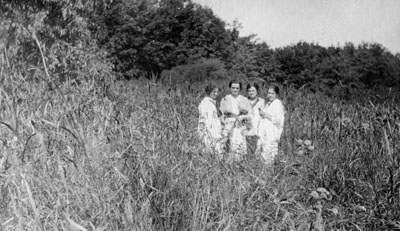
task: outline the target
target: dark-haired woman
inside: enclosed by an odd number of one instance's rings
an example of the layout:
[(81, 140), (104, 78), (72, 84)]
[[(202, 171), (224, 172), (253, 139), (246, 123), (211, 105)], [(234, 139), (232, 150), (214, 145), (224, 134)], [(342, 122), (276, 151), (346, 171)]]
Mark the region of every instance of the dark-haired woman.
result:
[(230, 91), (231, 93), (225, 96), (221, 101), (220, 109), (223, 114), (223, 122), (224, 126), (223, 131), (223, 136), (227, 146), (227, 150), (231, 155), (230, 157), (234, 160), (240, 160), (246, 153), (246, 141), (243, 132), (246, 128), (245, 123), (247, 118), (252, 112), (251, 106), (247, 98), (239, 94), (242, 88), (242, 83), (237, 80), (232, 80), (229, 84)]
[(219, 159), (222, 152), (221, 143), (221, 122), (218, 115), (216, 104), (216, 100), (219, 94), (219, 88), (214, 84), (209, 84), (205, 89), (206, 95), (201, 102), (198, 107), (199, 112), (199, 116), (198, 133), (201, 139), (205, 146), (207, 151), (213, 152), (217, 154)]
[(251, 122), (246, 135), (247, 149), (247, 153), (249, 157), (253, 157), (255, 154), (257, 148), (259, 123), (261, 118), (260, 115), (260, 109), (264, 108), (265, 104), (265, 100), (262, 98), (258, 97), (259, 87), (257, 83), (251, 83), (253, 84), (248, 84), (246, 88), (247, 89), (248, 99), (252, 108), (253, 114), (251, 117)]
[(258, 134), (259, 138), (258, 144), (262, 157), (264, 161), (267, 165), (271, 165), (273, 162), (275, 157), (278, 153), (278, 146), (281, 135), (283, 130), (284, 120), (284, 107), (282, 103), (278, 98), (279, 94), (279, 87), (273, 85), (268, 88), (268, 96), (267, 94), (268, 102), (264, 108), (260, 109), (260, 114), (261, 118), (259, 126)]

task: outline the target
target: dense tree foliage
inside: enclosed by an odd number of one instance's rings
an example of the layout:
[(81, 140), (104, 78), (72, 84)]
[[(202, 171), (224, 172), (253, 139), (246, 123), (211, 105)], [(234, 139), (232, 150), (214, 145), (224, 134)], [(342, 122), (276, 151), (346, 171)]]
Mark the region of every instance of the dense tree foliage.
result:
[(272, 60), (279, 66), (279, 71), (284, 72), (280, 81), (286, 83), (299, 87), (308, 87), (328, 93), (337, 90), (335, 96), (338, 93), (346, 95), (367, 89), (373, 89), (377, 87), (400, 87), (400, 59), (388, 51), (379, 44), (370, 44), (364, 43), (357, 46), (351, 43), (347, 43), (344, 47), (331, 47), (325, 48), (313, 43), (300, 42), (295, 45), (275, 49)]
[(89, 16), (93, 14), (93, 9), (99, 8), (99, 5), (105, 6), (109, 4), (108, 0), (101, 1), (37, 0), (33, 1), (11, 0), (0, 0), (0, 12), (2, 39), (4, 51), (10, 62), (11, 67), (15, 67), (27, 78), (37, 78), (48, 81), (54, 84), (68, 80), (80, 81), (84, 78), (102, 80), (106, 78), (111, 78), (111, 63), (107, 61), (105, 52), (98, 47), (89, 28), (90, 20)]
[(228, 61), (233, 54), (231, 37), (229, 31), (225, 29), (225, 23), (213, 14), (212, 10), (193, 3), (189, 1), (177, 0), (143, 1), (135, 1), (117, 0), (112, 3), (110, 7), (100, 14), (97, 19), (102, 28), (103, 33), (98, 36), (100, 44), (108, 50), (114, 59), (116, 71), (128, 78), (137, 77), (145, 73), (152, 73), (159, 74), (164, 70), (170, 69), (175, 66), (193, 63), (203, 58), (219, 58)]
[(347, 93), (364, 89), (374, 89), (378, 87), (400, 87), (400, 56), (392, 54), (381, 45), (374, 43), (364, 43), (357, 45), (348, 42), (342, 47), (325, 47), (312, 43), (302, 42), (284, 47), (272, 49), (264, 42), (258, 42), (256, 35), (243, 37), (239, 36), (240, 25), (236, 22), (230, 27), (214, 14), (212, 10), (187, 0), (110, 0), (92, 1), (50, 0), (20, 1), (1, 0), (1, 35), (2, 47), (15, 58), (23, 73), (30, 73), (26, 76), (37, 76), (45, 72), (55, 82), (70, 79), (81, 79), (100, 74), (104, 77), (104, 73), (110, 74), (111, 68), (115, 71), (113, 76), (119, 75), (129, 79), (144, 76), (162, 76), (162, 72), (182, 74), (191, 83), (193, 79), (204, 80), (204, 73), (213, 78), (240, 76), (254, 78), (261, 78), (269, 82), (274, 81), (298, 87), (304, 87), (332, 94), (336, 91)]

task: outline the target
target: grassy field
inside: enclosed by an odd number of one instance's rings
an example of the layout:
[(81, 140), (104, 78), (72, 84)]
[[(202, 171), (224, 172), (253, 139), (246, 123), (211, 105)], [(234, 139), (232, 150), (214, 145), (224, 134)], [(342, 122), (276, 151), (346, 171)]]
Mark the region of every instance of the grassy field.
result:
[(1, 71), (0, 76), (0, 195), (0, 230), (258, 230), (376, 230), (380, 227), (395, 227), (400, 218), (400, 204), (399, 145), (395, 143), (400, 139), (399, 103), (396, 98), (379, 103), (367, 100), (340, 101), (329, 98), (321, 94), (285, 89), (282, 96), (287, 112), (279, 156), (272, 168), (267, 169), (257, 157), (249, 157), (241, 163), (218, 162), (212, 154), (203, 153), (196, 136), (197, 106), (202, 96), (201, 86), (192, 86), (190, 91), (174, 91), (148, 80), (138, 80), (117, 83), (107, 91), (95, 82), (84, 82), (79, 85), (66, 83), (58, 88), (51, 88), (42, 81), (26, 81), (21, 75)]

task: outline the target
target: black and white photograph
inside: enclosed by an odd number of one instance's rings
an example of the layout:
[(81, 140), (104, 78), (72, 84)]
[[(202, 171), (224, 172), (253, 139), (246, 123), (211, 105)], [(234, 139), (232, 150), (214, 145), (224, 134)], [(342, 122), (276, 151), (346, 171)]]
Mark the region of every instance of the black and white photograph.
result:
[(400, 231), (400, 0), (0, 0), (0, 231), (7, 231), (308, 231)]

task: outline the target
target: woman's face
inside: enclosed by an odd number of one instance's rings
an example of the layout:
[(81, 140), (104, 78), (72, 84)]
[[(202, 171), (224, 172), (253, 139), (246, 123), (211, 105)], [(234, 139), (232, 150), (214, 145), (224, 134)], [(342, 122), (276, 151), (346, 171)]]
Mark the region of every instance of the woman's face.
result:
[(275, 91), (273, 90), (275, 89), (269, 88), (268, 91), (267, 97), (270, 102), (271, 102), (277, 98), (277, 95)]
[(240, 84), (238, 83), (232, 83), (230, 88), (231, 92), (232, 95), (235, 96), (239, 95), (240, 91)]
[(257, 97), (257, 89), (253, 86), (254, 87), (250, 87), (248, 90), (248, 95), (250, 99), (253, 99)]
[(214, 100), (218, 97), (219, 93), (219, 89), (218, 88), (214, 88), (211, 92), (210, 94), (210, 98), (214, 99)]

